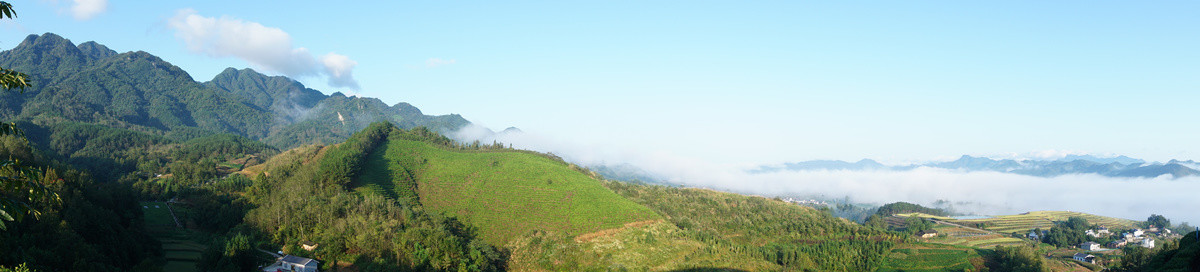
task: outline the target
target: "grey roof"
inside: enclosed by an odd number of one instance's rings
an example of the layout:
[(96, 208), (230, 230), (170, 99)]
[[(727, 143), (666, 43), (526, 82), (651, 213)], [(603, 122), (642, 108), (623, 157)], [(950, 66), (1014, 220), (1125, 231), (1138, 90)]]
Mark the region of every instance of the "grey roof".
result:
[(1089, 241), (1089, 242), (1082, 243), (1081, 245), (1085, 246), (1092, 245), (1099, 245), (1098, 243), (1092, 242)]
[(310, 261), (314, 267), (317, 263), (317, 261), (307, 258), (300, 257), (291, 255), (287, 255), (280, 259), (282, 260), (280, 261), (290, 263), (297, 264), (301, 264), (306, 266), (310, 265)]
[(1078, 258), (1082, 258), (1095, 257), (1093, 256), (1088, 254), (1082, 253), (1077, 253), (1073, 255), (1075, 256), (1073, 257)]

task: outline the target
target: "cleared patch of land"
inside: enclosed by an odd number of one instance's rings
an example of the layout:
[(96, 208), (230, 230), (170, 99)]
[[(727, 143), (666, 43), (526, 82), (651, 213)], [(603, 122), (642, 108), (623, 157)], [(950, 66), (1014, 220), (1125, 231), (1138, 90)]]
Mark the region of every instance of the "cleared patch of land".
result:
[(147, 229), (150, 235), (161, 242), (165, 258), (167, 262), (162, 271), (196, 271), (196, 264), (200, 259), (205, 246), (192, 240), (190, 230), (177, 228), (165, 202), (141, 202)]

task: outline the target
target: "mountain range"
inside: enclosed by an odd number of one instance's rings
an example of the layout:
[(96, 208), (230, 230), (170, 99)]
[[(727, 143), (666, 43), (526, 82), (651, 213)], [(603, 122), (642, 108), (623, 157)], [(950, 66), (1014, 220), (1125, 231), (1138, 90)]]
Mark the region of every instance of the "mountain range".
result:
[(897, 165), (889, 166), (870, 159), (864, 159), (853, 163), (839, 160), (819, 160), (785, 163), (781, 166), (777, 165), (765, 165), (747, 172), (762, 173), (789, 171), (841, 170), (858, 171), (906, 171), (921, 167), (968, 171), (990, 171), (1042, 177), (1051, 177), (1076, 174), (1094, 174), (1110, 177), (1125, 177), (1152, 178), (1168, 175), (1175, 178), (1200, 175), (1199, 164), (1191, 160), (1186, 161), (1172, 160), (1166, 163), (1148, 163), (1144, 160), (1121, 156), (1108, 158), (1089, 155), (1073, 155), (1055, 160), (1031, 160), (997, 159), (965, 155), (956, 160), (945, 162), (933, 162), (921, 164)]
[(0, 94), (0, 119), (44, 125), (62, 122), (93, 123), (185, 140), (213, 133), (230, 133), (261, 141), (281, 149), (286, 149), (305, 144), (338, 142), (375, 121), (390, 121), (403, 128), (422, 126), (444, 133), (466, 126), (469, 122), (457, 114), (433, 116), (424, 114), (417, 108), (407, 103), (388, 105), (378, 99), (350, 96), (340, 93), (324, 94), (287, 77), (266, 75), (250, 69), (226, 69), (207, 82), (198, 82), (180, 68), (151, 54), (141, 51), (119, 53), (97, 42), (87, 42), (77, 45), (53, 33), (30, 35), (14, 48), (0, 53), (0, 66), (25, 73), (33, 86), (20, 94), (13, 92)]

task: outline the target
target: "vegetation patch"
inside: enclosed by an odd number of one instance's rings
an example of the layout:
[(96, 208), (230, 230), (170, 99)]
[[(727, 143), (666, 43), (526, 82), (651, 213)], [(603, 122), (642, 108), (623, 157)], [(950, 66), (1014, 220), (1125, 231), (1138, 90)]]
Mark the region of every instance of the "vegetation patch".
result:
[(965, 271), (969, 270), (974, 271), (982, 268), (983, 258), (979, 251), (973, 248), (932, 244), (906, 244), (893, 249), (884, 263), (877, 271)]

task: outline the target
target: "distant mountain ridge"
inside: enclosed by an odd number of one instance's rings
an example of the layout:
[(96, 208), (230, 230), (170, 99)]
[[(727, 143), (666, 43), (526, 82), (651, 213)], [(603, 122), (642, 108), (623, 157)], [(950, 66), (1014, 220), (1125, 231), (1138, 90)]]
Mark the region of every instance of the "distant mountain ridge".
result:
[(1200, 175), (1197, 169), (1200, 164), (1190, 160), (1186, 161), (1172, 160), (1166, 163), (1148, 163), (1143, 160), (1122, 156), (1106, 158), (1089, 155), (1071, 155), (1055, 160), (1032, 160), (996, 159), (965, 155), (954, 161), (917, 164), (888, 166), (869, 159), (864, 159), (854, 163), (835, 160), (818, 160), (788, 163), (778, 166), (767, 165), (747, 171), (751, 173), (763, 173), (787, 171), (839, 170), (860, 171), (878, 170), (897, 171), (906, 171), (922, 167), (969, 171), (990, 171), (1042, 177), (1051, 177), (1075, 174), (1094, 174), (1111, 177), (1124, 177), (1153, 178), (1169, 174), (1174, 178)]
[(97, 42), (86, 42), (76, 46), (71, 41), (52, 33), (30, 35), (14, 48), (0, 52), (0, 66), (28, 74), (33, 87), (26, 89), (24, 94), (0, 93), (0, 119), (11, 121), (25, 121), (43, 126), (64, 121), (90, 123), (161, 135), (178, 139), (189, 139), (215, 133), (231, 133), (262, 141), (282, 149), (313, 143), (336, 143), (376, 121), (389, 121), (403, 128), (422, 126), (444, 133), (466, 126), (469, 122), (457, 114), (435, 116), (425, 115), (411, 104), (401, 103), (390, 106), (375, 98), (349, 97), (339, 93), (326, 95), (287, 77), (265, 75), (250, 69), (226, 69), (209, 81), (198, 82), (180, 68), (158, 57), (143, 51), (119, 53)]

